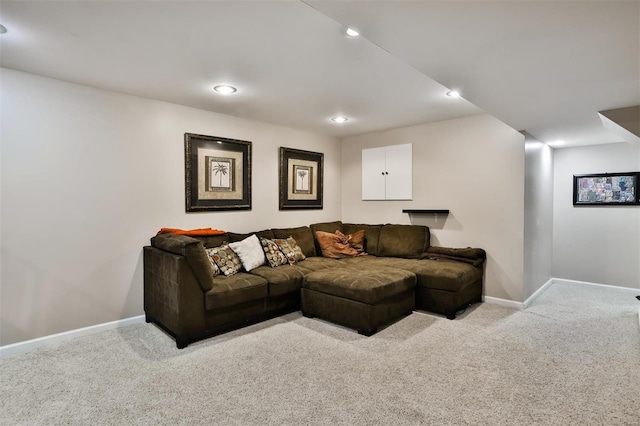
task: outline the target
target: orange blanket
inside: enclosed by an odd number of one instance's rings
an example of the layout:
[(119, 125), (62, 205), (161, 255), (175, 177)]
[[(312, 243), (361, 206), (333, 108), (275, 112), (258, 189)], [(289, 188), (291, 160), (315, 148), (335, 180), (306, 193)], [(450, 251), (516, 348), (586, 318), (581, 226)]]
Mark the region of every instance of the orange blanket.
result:
[(174, 228), (163, 228), (156, 234), (158, 235), (167, 233), (171, 233), (179, 235), (196, 236), (210, 236), (223, 235), (226, 233), (223, 231), (210, 228), (201, 228), (189, 230), (186, 230)]

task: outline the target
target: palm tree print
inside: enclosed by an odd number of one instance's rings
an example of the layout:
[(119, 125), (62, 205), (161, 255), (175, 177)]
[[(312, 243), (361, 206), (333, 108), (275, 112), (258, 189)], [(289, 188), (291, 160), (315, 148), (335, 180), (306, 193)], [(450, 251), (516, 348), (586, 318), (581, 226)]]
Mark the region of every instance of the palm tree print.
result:
[(226, 164), (220, 163), (216, 163), (213, 168), (214, 174), (215, 175), (219, 175), (219, 186), (222, 186), (222, 180), (223, 176), (226, 176), (228, 172), (228, 167)]
[(304, 178), (307, 176), (308, 172), (307, 170), (298, 170), (297, 173), (301, 180), (301, 184), (299, 188), (304, 189), (305, 185), (304, 184)]

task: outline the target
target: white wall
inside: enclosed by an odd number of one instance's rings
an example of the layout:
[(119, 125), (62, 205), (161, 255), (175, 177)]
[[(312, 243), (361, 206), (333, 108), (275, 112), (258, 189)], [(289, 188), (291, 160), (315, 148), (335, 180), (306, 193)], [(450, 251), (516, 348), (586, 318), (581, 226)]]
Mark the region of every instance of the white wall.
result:
[(640, 288), (640, 206), (609, 207), (605, 206), (586, 206), (574, 207), (572, 203), (573, 185), (573, 175), (578, 174), (628, 172), (640, 170), (640, 144), (620, 143), (584, 147), (557, 149), (554, 155), (554, 200), (553, 277), (633, 288)]
[[(413, 216), (411, 223), (430, 226), (432, 233), (432, 244), (453, 247), (481, 247), (487, 251), (488, 258), (485, 275), (485, 295), (519, 302), (523, 301), (524, 158), (524, 136), (489, 115), (477, 115), (471, 117), (409, 127), (343, 139), (342, 154), (342, 220), (346, 222), (410, 224), (410, 216), (401, 212), (403, 208), (426, 209), (451, 209), (449, 216)], [(361, 201), (361, 149), (404, 143), (413, 143), (413, 201)]]
[[(341, 181), (340, 142), (333, 138), (180, 106), (82, 86), (1, 68), (1, 259), (1, 305), (0, 346), (51, 334), (142, 314), (142, 248), (161, 227), (195, 228), (209, 226), (225, 230), (243, 232), (272, 227), (287, 227), (339, 219), (341, 212)], [(253, 210), (244, 212), (184, 213), (184, 136), (186, 132), (253, 141)], [(280, 146), (323, 152), (325, 156), (324, 210), (279, 212), (278, 207), (278, 150)]]
[(525, 186), (524, 239), (524, 296), (525, 300), (533, 294), (547, 282), (552, 276), (553, 221), (553, 149), (525, 133)]

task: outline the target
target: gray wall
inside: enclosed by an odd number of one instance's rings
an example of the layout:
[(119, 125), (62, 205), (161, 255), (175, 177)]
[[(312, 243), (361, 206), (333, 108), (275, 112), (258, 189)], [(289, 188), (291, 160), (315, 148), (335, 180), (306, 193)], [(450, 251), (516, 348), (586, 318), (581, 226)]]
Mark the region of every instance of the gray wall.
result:
[(553, 219), (553, 165), (554, 149), (525, 133), (525, 195), (524, 226), (524, 296), (525, 300), (533, 294), (547, 282), (552, 276)]
[(553, 260), (552, 271), (553, 277), (633, 288), (640, 288), (640, 207), (572, 206), (572, 176), (576, 174), (627, 172), (640, 170), (640, 144), (619, 143), (593, 146), (561, 149), (555, 150), (554, 173), (554, 189)]
[[(7, 344), (143, 314), (142, 248), (161, 227), (194, 228), (209, 226), (225, 230), (244, 232), (263, 228), (307, 225), (314, 222), (340, 219), (341, 210), (341, 179), (340, 142), (334, 138), (69, 83), (1, 68), (1, 203), (0, 346)], [(185, 131), (253, 141), (253, 210), (240, 212), (184, 213), (184, 135)], [(324, 210), (280, 212), (278, 208), (278, 159), (280, 146), (323, 152), (325, 156)]]
[[(342, 141), (342, 219), (346, 222), (379, 223), (410, 223), (427, 225), (432, 229), (432, 245), (455, 247), (474, 246), (484, 248), (488, 255), (485, 277), (485, 296), (523, 302), (524, 158), (524, 136), (490, 115), (482, 114), (465, 118), (443, 121), (347, 138)], [(413, 201), (361, 201), (361, 149), (404, 143), (413, 143)], [(420, 215), (412, 217), (401, 212), (404, 208), (421, 209), (451, 209), (449, 216)]]

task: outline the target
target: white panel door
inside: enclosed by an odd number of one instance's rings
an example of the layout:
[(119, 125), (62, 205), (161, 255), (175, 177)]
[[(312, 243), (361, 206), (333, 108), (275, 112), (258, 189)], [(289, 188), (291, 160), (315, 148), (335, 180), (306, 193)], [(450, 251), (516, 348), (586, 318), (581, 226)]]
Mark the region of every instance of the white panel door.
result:
[(362, 152), (362, 200), (385, 200), (385, 147), (381, 148), (363, 149)]
[(412, 144), (404, 144), (385, 147), (386, 168), (385, 172), (386, 182), (386, 200), (412, 200)]

